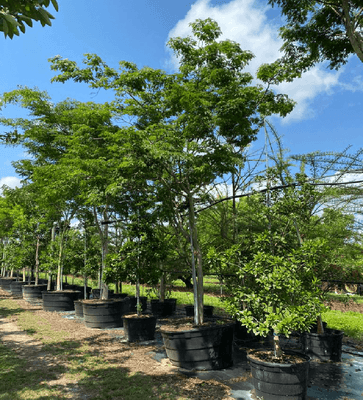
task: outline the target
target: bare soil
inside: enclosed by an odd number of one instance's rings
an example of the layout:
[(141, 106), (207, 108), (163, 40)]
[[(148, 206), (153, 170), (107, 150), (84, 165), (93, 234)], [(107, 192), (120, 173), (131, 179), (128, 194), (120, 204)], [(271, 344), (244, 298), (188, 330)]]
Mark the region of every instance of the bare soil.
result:
[(251, 358), (255, 359), (259, 361), (282, 364), (299, 364), (303, 363), (307, 361), (307, 358), (301, 356), (289, 354), (284, 353), (281, 357), (275, 357), (274, 352), (272, 351), (268, 351), (265, 350), (261, 351), (250, 351), (248, 354), (249, 358)]
[(358, 304), (352, 299), (349, 300), (349, 301), (345, 303), (337, 301), (331, 301), (326, 304), (333, 310), (336, 310), (344, 312), (351, 311), (361, 313), (363, 314), (363, 302), (362, 304)]

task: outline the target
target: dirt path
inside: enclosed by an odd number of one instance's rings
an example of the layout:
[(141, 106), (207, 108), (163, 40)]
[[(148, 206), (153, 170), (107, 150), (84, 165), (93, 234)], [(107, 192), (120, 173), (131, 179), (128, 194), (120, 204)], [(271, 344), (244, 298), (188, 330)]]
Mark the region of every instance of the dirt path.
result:
[[(37, 371), (38, 375), (45, 377), (44, 383), (49, 387), (54, 387), (61, 391), (63, 398), (86, 400), (94, 398), (94, 393), (79, 386), (77, 375), (68, 374), (71, 358), (63, 354), (57, 355), (55, 347), (60, 343), (87, 347), (87, 354), (97, 357), (102, 361), (126, 371), (131, 376), (136, 373), (150, 376), (156, 385), (168, 386), (185, 399), (211, 399), (232, 400), (229, 394), (229, 388), (220, 382), (210, 381), (208, 385), (196, 378), (188, 378), (182, 374), (165, 359), (160, 362), (154, 359), (155, 345), (144, 345), (130, 344), (122, 340), (123, 330), (102, 330), (86, 328), (83, 323), (62, 317), (61, 313), (43, 311), (40, 307), (31, 305), (23, 299), (12, 300), (14, 307), (20, 311), (4, 317), (0, 309), (0, 342), (14, 351), (19, 358), (27, 360), (27, 371)], [(38, 339), (36, 334), (29, 334), (19, 327), (19, 322), (23, 327), (26, 313), (19, 310), (25, 310), (30, 312), (33, 320), (43, 327), (41, 340)], [(0, 306), (1, 308), (1, 299), (12, 299), (7, 293), (0, 290)]]

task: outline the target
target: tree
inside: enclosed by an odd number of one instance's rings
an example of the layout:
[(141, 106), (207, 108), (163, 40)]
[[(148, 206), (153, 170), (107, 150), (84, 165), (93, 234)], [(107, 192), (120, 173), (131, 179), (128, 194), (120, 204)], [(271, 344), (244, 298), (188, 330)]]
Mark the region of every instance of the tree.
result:
[(361, 0), (267, 0), (273, 6), (277, 5), (281, 7), (281, 11), (287, 22), (279, 31), (284, 43), (282, 48), (285, 52), (285, 63), (289, 64), (290, 71), (297, 76), (317, 63), (328, 59), (330, 69), (337, 69), (346, 62), (351, 54), (355, 54), (363, 63), (363, 8)]
[[(108, 269), (109, 280), (113, 274), (118, 274), (118, 280), (127, 281), (136, 284), (137, 311), (138, 315), (140, 311), (140, 283), (145, 283), (155, 285), (161, 277), (160, 263), (166, 258), (166, 246), (161, 239), (157, 225), (157, 217), (150, 211), (150, 200), (141, 193), (136, 193), (137, 201), (133, 202), (134, 209), (130, 209), (127, 223), (125, 225), (125, 239), (117, 255), (113, 255), (111, 263)], [(154, 204), (151, 205), (155, 210)]]
[(57, 0), (0, 0), (0, 29), (4, 34), (5, 38), (8, 37), (12, 39), (15, 35), (19, 36), (20, 32), (25, 33), (25, 24), (32, 28), (34, 20), (40, 22), (43, 27), (47, 25), (51, 26), (51, 19), (55, 19), (53, 15), (49, 13), (46, 9), (52, 4), (55, 10), (58, 11), (58, 5)]
[[(11, 234), (12, 240), (17, 242), (21, 248), (13, 255), (19, 259), (18, 263), (20, 268), (24, 269), (25, 276), (25, 267), (29, 267), (31, 274), (29, 274), (29, 281), (34, 274), (35, 276), (35, 284), (38, 284), (39, 274), (39, 255), (41, 248), (46, 242), (45, 232), (49, 231), (50, 221), (46, 219), (45, 211), (42, 207), (41, 202), (41, 196), (36, 185), (23, 183), (22, 187), (13, 189), (4, 187), (3, 192), (5, 198), (11, 206), (12, 213), (14, 221)], [(28, 259), (25, 263), (23, 259)]]
[[(52, 59), (52, 69), (62, 71), (53, 81), (66, 82), (69, 78), (79, 82), (87, 82), (91, 87), (115, 90), (116, 100), (112, 103), (120, 116), (131, 121), (130, 135), (139, 138), (137, 161), (133, 160), (133, 165), (143, 163), (144, 179), (152, 182), (171, 224), (177, 228), (191, 245), (192, 263), (195, 267), (194, 276), (196, 323), (201, 323), (203, 319), (203, 265), (195, 219), (195, 208), (198, 200), (203, 198), (206, 186), (214, 182), (216, 178), (230, 172), (243, 161), (241, 155), (237, 150), (243, 148), (254, 139), (263, 122), (263, 117), (275, 113), (285, 116), (292, 110), (294, 103), (287, 96), (274, 94), (272, 90), (261, 85), (252, 86), (253, 76), (243, 70), (253, 56), (251, 52), (242, 50), (238, 44), (229, 40), (218, 41), (221, 32), (215, 20), (207, 19), (192, 23), (193, 37), (170, 39), (169, 46), (180, 59), (179, 72), (172, 74), (146, 67), (141, 69), (129, 62), (120, 62), (121, 72), (108, 67), (97, 55), (87, 55), (84, 68), (79, 68), (75, 62), (56, 57)], [(125, 171), (131, 161), (127, 150), (121, 149), (120, 159), (124, 160), (120, 170)], [(260, 78), (266, 82), (267, 72)]]

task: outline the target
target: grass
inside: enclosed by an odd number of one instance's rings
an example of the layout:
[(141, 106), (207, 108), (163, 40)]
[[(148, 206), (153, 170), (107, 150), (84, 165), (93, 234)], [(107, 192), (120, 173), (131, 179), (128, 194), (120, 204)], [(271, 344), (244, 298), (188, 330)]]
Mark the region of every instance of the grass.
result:
[[(80, 390), (85, 394), (91, 394), (91, 398), (95, 400), (107, 400), (118, 399), (137, 400), (146, 398), (151, 399), (179, 399), (179, 396), (167, 387), (159, 389), (157, 384), (151, 377), (137, 373), (131, 374), (125, 369), (110, 365), (99, 357), (90, 355), (83, 346), (72, 347), (68, 344), (63, 342), (56, 345), (46, 347), (44, 350), (56, 356), (63, 356), (63, 360), (67, 366), (60, 365), (50, 366), (45, 369), (38, 369), (29, 365), (26, 360), (21, 358), (4, 345), (0, 344), (0, 400), (28, 400), (33, 399), (46, 400), (74, 398), (74, 394)], [(71, 382), (65, 387), (51, 386), (50, 381), (56, 379), (59, 373), (64, 373)]]
[(363, 296), (353, 295), (343, 294), (327, 293), (326, 297), (327, 297), (328, 300), (339, 301), (343, 303), (349, 303), (350, 299), (351, 300), (358, 304), (363, 304)]
[(345, 335), (354, 339), (363, 340), (363, 314), (356, 312), (344, 312), (333, 310), (325, 312), (322, 316), (323, 320), (327, 322), (329, 328), (340, 330), (344, 331)]
[(10, 400), (47, 399), (51, 400), (60, 398), (61, 393), (58, 389), (44, 383), (56, 378), (57, 373), (59, 373), (60, 367), (58, 366), (49, 367), (45, 372), (43, 369), (41, 373), (36, 369), (31, 368), (25, 359), (21, 358), (12, 350), (0, 343), (0, 400)]
[[(186, 400), (194, 397), (190, 388), (190, 395), (184, 396), (187, 390), (185, 387), (186, 381), (173, 375), (168, 376), (138, 373), (133, 372), (122, 363), (123, 358), (132, 357), (132, 349), (126, 348), (108, 358), (99, 350), (98, 346), (86, 340), (75, 340), (71, 338), (66, 330), (53, 328), (49, 321), (30, 310), (19, 309), (16, 300), (0, 299), (0, 319), (16, 318), (18, 325), (26, 332), (43, 344), (42, 348), (34, 352), (32, 356), (27, 357), (23, 354), (7, 347), (0, 343), (0, 400), (46, 400), (76, 398), (80, 398), (80, 394), (87, 395), (94, 400), (137, 400), (141, 399), (170, 400)], [(50, 365), (42, 366), (42, 362), (38, 360), (39, 351), (51, 359)], [(66, 385), (55, 385), (54, 381), (61, 375), (68, 380)], [(123, 355), (122, 351), (131, 352), (127, 354)]]

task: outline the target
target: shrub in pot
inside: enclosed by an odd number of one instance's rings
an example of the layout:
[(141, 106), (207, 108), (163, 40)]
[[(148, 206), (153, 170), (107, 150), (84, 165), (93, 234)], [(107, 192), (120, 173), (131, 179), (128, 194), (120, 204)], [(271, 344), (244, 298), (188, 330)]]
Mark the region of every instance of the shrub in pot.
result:
[[(309, 330), (325, 307), (320, 297), (320, 283), (315, 274), (315, 267), (321, 260), (326, 248), (325, 243), (320, 240), (307, 240), (295, 249), (286, 250), (286, 241), (279, 235), (267, 231), (254, 236), (253, 250), (251, 259), (240, 263), (236, 277), (228, 283), (233, 296), (228, 299), (228, 311), (250, 331), (257, 335), (266, 336), (272, 331), (274, 344), (271, 350), (266, 350), (248, 355), (250, 363), (256, 394), (266, 400), (279, 398), (290, 395), (287, 391), (299, 392), (297, 398), (302, 399), (306, 397), (308, 370), (308, 356), (287, 354), (282, 351), (280, 343), (280, 334), (288, 336), (295, 331)], [(283, 370), (286, 375), (281, 378), (275, 378), (279, 370)], [(275, 244), (271, 255), (271, 242)], [(286, 376), (290, 376), (293, 381), (286, 380)], [(292, 373), (296, 370), (297, 374), (293, 378)]]

